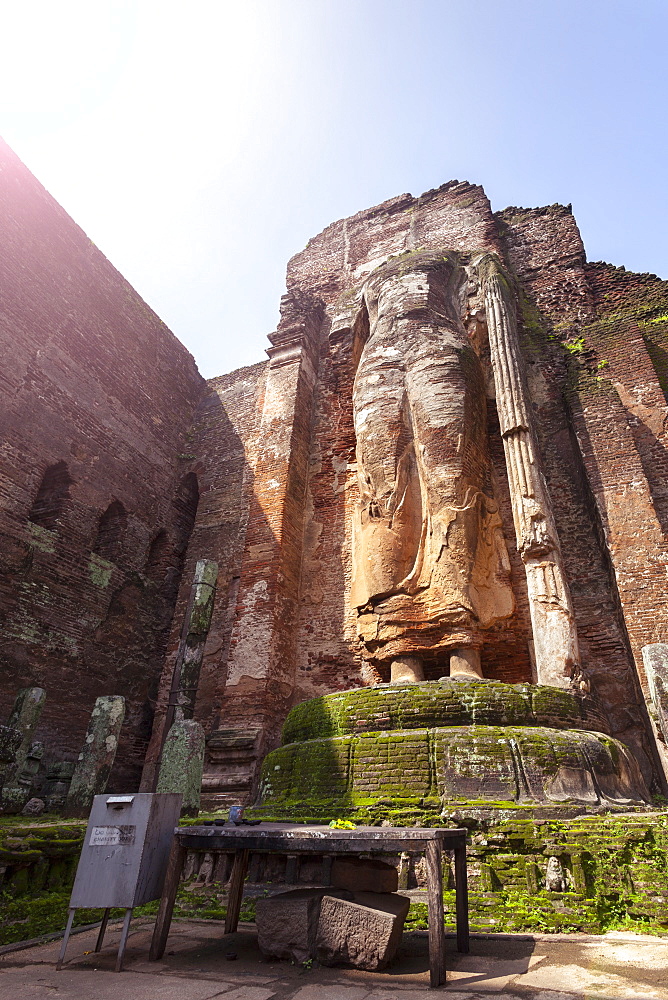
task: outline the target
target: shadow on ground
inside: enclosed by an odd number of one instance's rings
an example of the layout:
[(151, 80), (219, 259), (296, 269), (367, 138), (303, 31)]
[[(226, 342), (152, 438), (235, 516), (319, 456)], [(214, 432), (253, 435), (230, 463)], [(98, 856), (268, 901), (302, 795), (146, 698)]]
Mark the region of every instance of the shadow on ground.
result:
[[(111, 927), (104, 951), (94, 954), (95, 929), (72, 936), (64, 969), (55, 972), (59, 941), (5, 954), (0, 960), (0, 1000), (83, 1000), (191, 1000), (425, 1000), (433, 992), (428, 989), (428, 940), (425, 932), (405, 933), (398, 957), (389, 970), (373, 973), (344, 968), (303, 967), (286, 962), (265, 962), (259, 951), (253, 925), (245, 925), (234, 935), (224, 936), (222, 924), (212, 921), (174, 921), (163, 960), (154, 964), (147, 961), (152, 925), (138, 922), (129, 939), (124, 972), (117, 976), (113, 971), (121, 925)], [(457, 954), (453, 937), (447, 939), (448, 982), (442, 992), (452, 1000), (489, 1000), (500, 995), (533, 1000), (668, 1000), (668, 949), (663, 939), (621, 934), (600, 936), (474, 936), (470, 955)]]

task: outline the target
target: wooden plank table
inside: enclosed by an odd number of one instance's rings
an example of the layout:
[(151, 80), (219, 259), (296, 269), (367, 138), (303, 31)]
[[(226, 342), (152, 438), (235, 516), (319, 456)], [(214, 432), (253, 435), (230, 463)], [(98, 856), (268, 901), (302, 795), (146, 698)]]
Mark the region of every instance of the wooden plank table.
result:
[(325, 826), (264, 823), (260, 826), (193, 826), (176, 828), (149, 956), (154, 962), (164, 955), (177, 890), (187, 851), (194, 850), (216, 853), (234, 853), (224, 933), (233, 933), (237, 928), (249, 853), (356, 855), (364, 853), (423, 854), (427, 857), (430, 985), (433, 989), (446, 982), (442, 866), (442, 850), (454, 850), (455, 863), (457, 948), (461, 952), (469, 952), (468, 902), (466, 856), (466, 829), (365, 827), (348, 830), (335, 829)]

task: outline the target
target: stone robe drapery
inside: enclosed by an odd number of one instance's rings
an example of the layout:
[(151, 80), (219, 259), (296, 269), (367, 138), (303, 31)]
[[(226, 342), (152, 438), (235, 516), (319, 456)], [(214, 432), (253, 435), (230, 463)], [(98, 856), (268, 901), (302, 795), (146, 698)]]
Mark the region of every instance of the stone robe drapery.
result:
[(483, 373), (461, 318), (466, 299), (467, 274), (453, 255), (412, 254), (381, 267), (369, 280), (363, 292), (371, 331), (360, 358), (353, 393), (360, 503), (354, 525), (354, 575), (350, 599), (359, 612), (359, 632), (369, 657), (380, 661), (404, 655), (436, 656), (439, 650), (482, 645), (482, 631), (513, 612), (514, 602), (509, 579), (509, 562), (497, 507), (491, 493)]

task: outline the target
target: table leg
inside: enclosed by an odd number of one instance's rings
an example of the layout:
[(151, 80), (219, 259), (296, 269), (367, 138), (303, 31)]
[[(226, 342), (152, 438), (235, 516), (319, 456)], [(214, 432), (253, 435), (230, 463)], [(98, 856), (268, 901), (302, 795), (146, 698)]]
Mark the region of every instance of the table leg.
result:
[(469, 920), (466, 851), (466, 845), (461, 846), (455, 849), (455, 872), (456, 906), (457, 948), (460, 952), (469, 953)]
[(428, 887), (429, 949), (430, 979), (430, 987), (435, 988), (445, 983), (446, 979), (445, 946), (443, 895), (442, 858), (442, 847), (439, 840), (428, 841), (426, 849), (426, 864)]
[(238, 849), (235, 853), (230, 882), (225, 927), (225, 934), (234, 933), (237, 928), (243, 895), (244, 881), (248, 865), (249, 850)]
[(181, 844), (177, 836), (175, 836), (169, 856), (164, 886), (159, 909), (154, 929), (149, 955), (149, 961), (155, 961), (160, 960), (164, 954), (172, 916), (178, 886), (187, 851)]

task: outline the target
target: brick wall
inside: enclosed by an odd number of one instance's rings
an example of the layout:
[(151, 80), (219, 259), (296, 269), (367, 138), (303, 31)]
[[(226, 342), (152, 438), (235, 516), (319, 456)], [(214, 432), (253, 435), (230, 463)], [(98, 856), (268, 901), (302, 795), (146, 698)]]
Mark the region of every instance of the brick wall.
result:
[(96, 696), (121, 693), (127, 700), (127, 713), (112, 784), (135, 783), (151, 729), (152, 707), (181, 570), (181, 562), (194, 511), (187, 483), (178, 490), (187, 469), (179, 456), (192, 449), (188, 436), (193, 410), (205, 386), (189, 353), (4, 144), (0, 144), (0, 225), (3, 235), (0, 263), (0, 384), (2, 391), (0, 462), (0, 711), (7, 714), (18, 686), (37, 685), (47, 688), (47, 700), (37, 737), (45, 741), (48, 756), (74, 758), (80, 748)]
[[(648, 779), (660, 780), (658, 759), (641, 689), (637, 652), (647, 630), (638, 632), (638, 620), (652, 620), (661, 631), (663, 541), (659, 530), (665, 506), (665, 460), (661, 435), (651, 433), (665, 415), (661, 363), (665, 355), (664, 284), (653, 276), (635, 276), (607, 265), (589, 265), (570, 206), (507, 210), (494, 216), (481, 188), (455, 181), (418, 198), (404, 195), (328, 227), (288, 264), (288, 294), (302, 296), (303, 329), (300, 342), (318, 376), (299, 402), (297, 383), (268, 370), (273, 399), (279, 385), (283, 405), (259, 435), (270, 462), (259, 453), (251, 460), (253, 489), (236, 609), (221, 597), (216, 615), (234, 617), (229, 657), (218, 655), (218, 672), (229, 679), (224, 695), (215, 696), (223, 720), (239, 733), (256, 727), (264, 732), (263, 751), (275, 745), (278, 719), (285, 706), (326, 692), (385, 679), (361, 658), (350, 600), (352, 514), (358, 499), (351, 399), (355, 367), (355, 333), (340, 316), (350, 309), (350, 291), (389, 256), (431, 247), (500, 253), (517, 282), (518, 310), (530, 394), (577, 620), (584, 665), (617, 735), (634, 749)], [(494, 401), (490, 397), (488, 411), (493, 480), (509, 553), (516, 610), (511, 619), (487, 633), (482, 662), (486, 675), (513, 682), (531, 679), (530, 626), (524, 569), (516, 551), (507, 478)], [(603, 487), (582, 434), (582, 408), (572, 390), (582, 376), (597, 378), (600, 359), (619, 368), (614, 407), (602, 392), (586, 406), (601, 449), (616, 456)], [(641, 301), (643, 326), (619, 339), (619, 356), (603, 358), (594, 325), (604, 310), (637, 312)], [(604, 511), (621, 488), (627, 525), (646, 515), (656, 521), (641, 552), (629, 536), (620, 547), (613, 544)], [(259, 741), (246, 753), (243, 781), (238, 767), (226, 787), (222, 777), (211, 779), (220, 796), (251, 795), (253, 761), (262, 754)], [(651, 587), (637, 572), (628, 576), (630, 595), (624, 594), (625, 569), (642, 563), (657, 566)], [(647, 483), (645, 500), (622, 486), (637, 467)], [(296, 493), (288, 503), (290, 475), (298, 465)], [(489, 358), (482, 358), (492, 396)], [(202, 717), (213, 717), (214, 708), (201, 706)], [(210, 768), (222, 775), (224, 764), (213, 762)], [(619, 438), (617, 412), (626, 431)]]
[[(269, 360), (204, 384), (189, 354), (5, 146), (0, 146), (0, 211), (3, 225), (0, 382), (4, 398), (0, 475), (0, 662), (6, 711), (18, 686), (40, 684), (50, 691), (40, 733), (53, 757), (75, 755), (96, 695), (119, 692), (129, 703), (114, 783), (132, 783), (145, 756), (145, 788), (151, 784), (192, 576), (197, 559), (215, 559), (219, 569), (214, 615), (205, 650), (195, 714), (210, 735), (204, 787), (212, 803), (253, 796), (257, 761), (275, 744), (289, 705), (323, 692), (372, 683), (382, 676), (362, 659), (350, 599), (352, 517), (358, 500), (351, 398), (358, 348), (352, 304), (364, 277), (390, 256), (428, 248), (500, 254), (514, 279), (529, 392), (575, 611), (584, 665), (616, 736), (633, 747), (647, 777), (658, 780), (659, 760), (646, 707), (640, 647), (668, 632), (665, 592), (668, 519), (666, 432), (668, 377), (668, 285), (653, 275), (635, 275), (603, 263), (589, 264), (569, 206), (493, 213), (482, 188), (454, 181), (417, 198), (405, 194), (329, 227), (289, 262), (281, 323), (270, 339)], [(487, 676), (514, 682), (531, 679), (531, 634), (524, 568), (516, 551), (506, 471), (488, 360), (483, 351), (493, 484), (510, 558), (516, 613), (486, 634), (482, 665)], [(146, 752), (156, 698), (158, 720)]]

